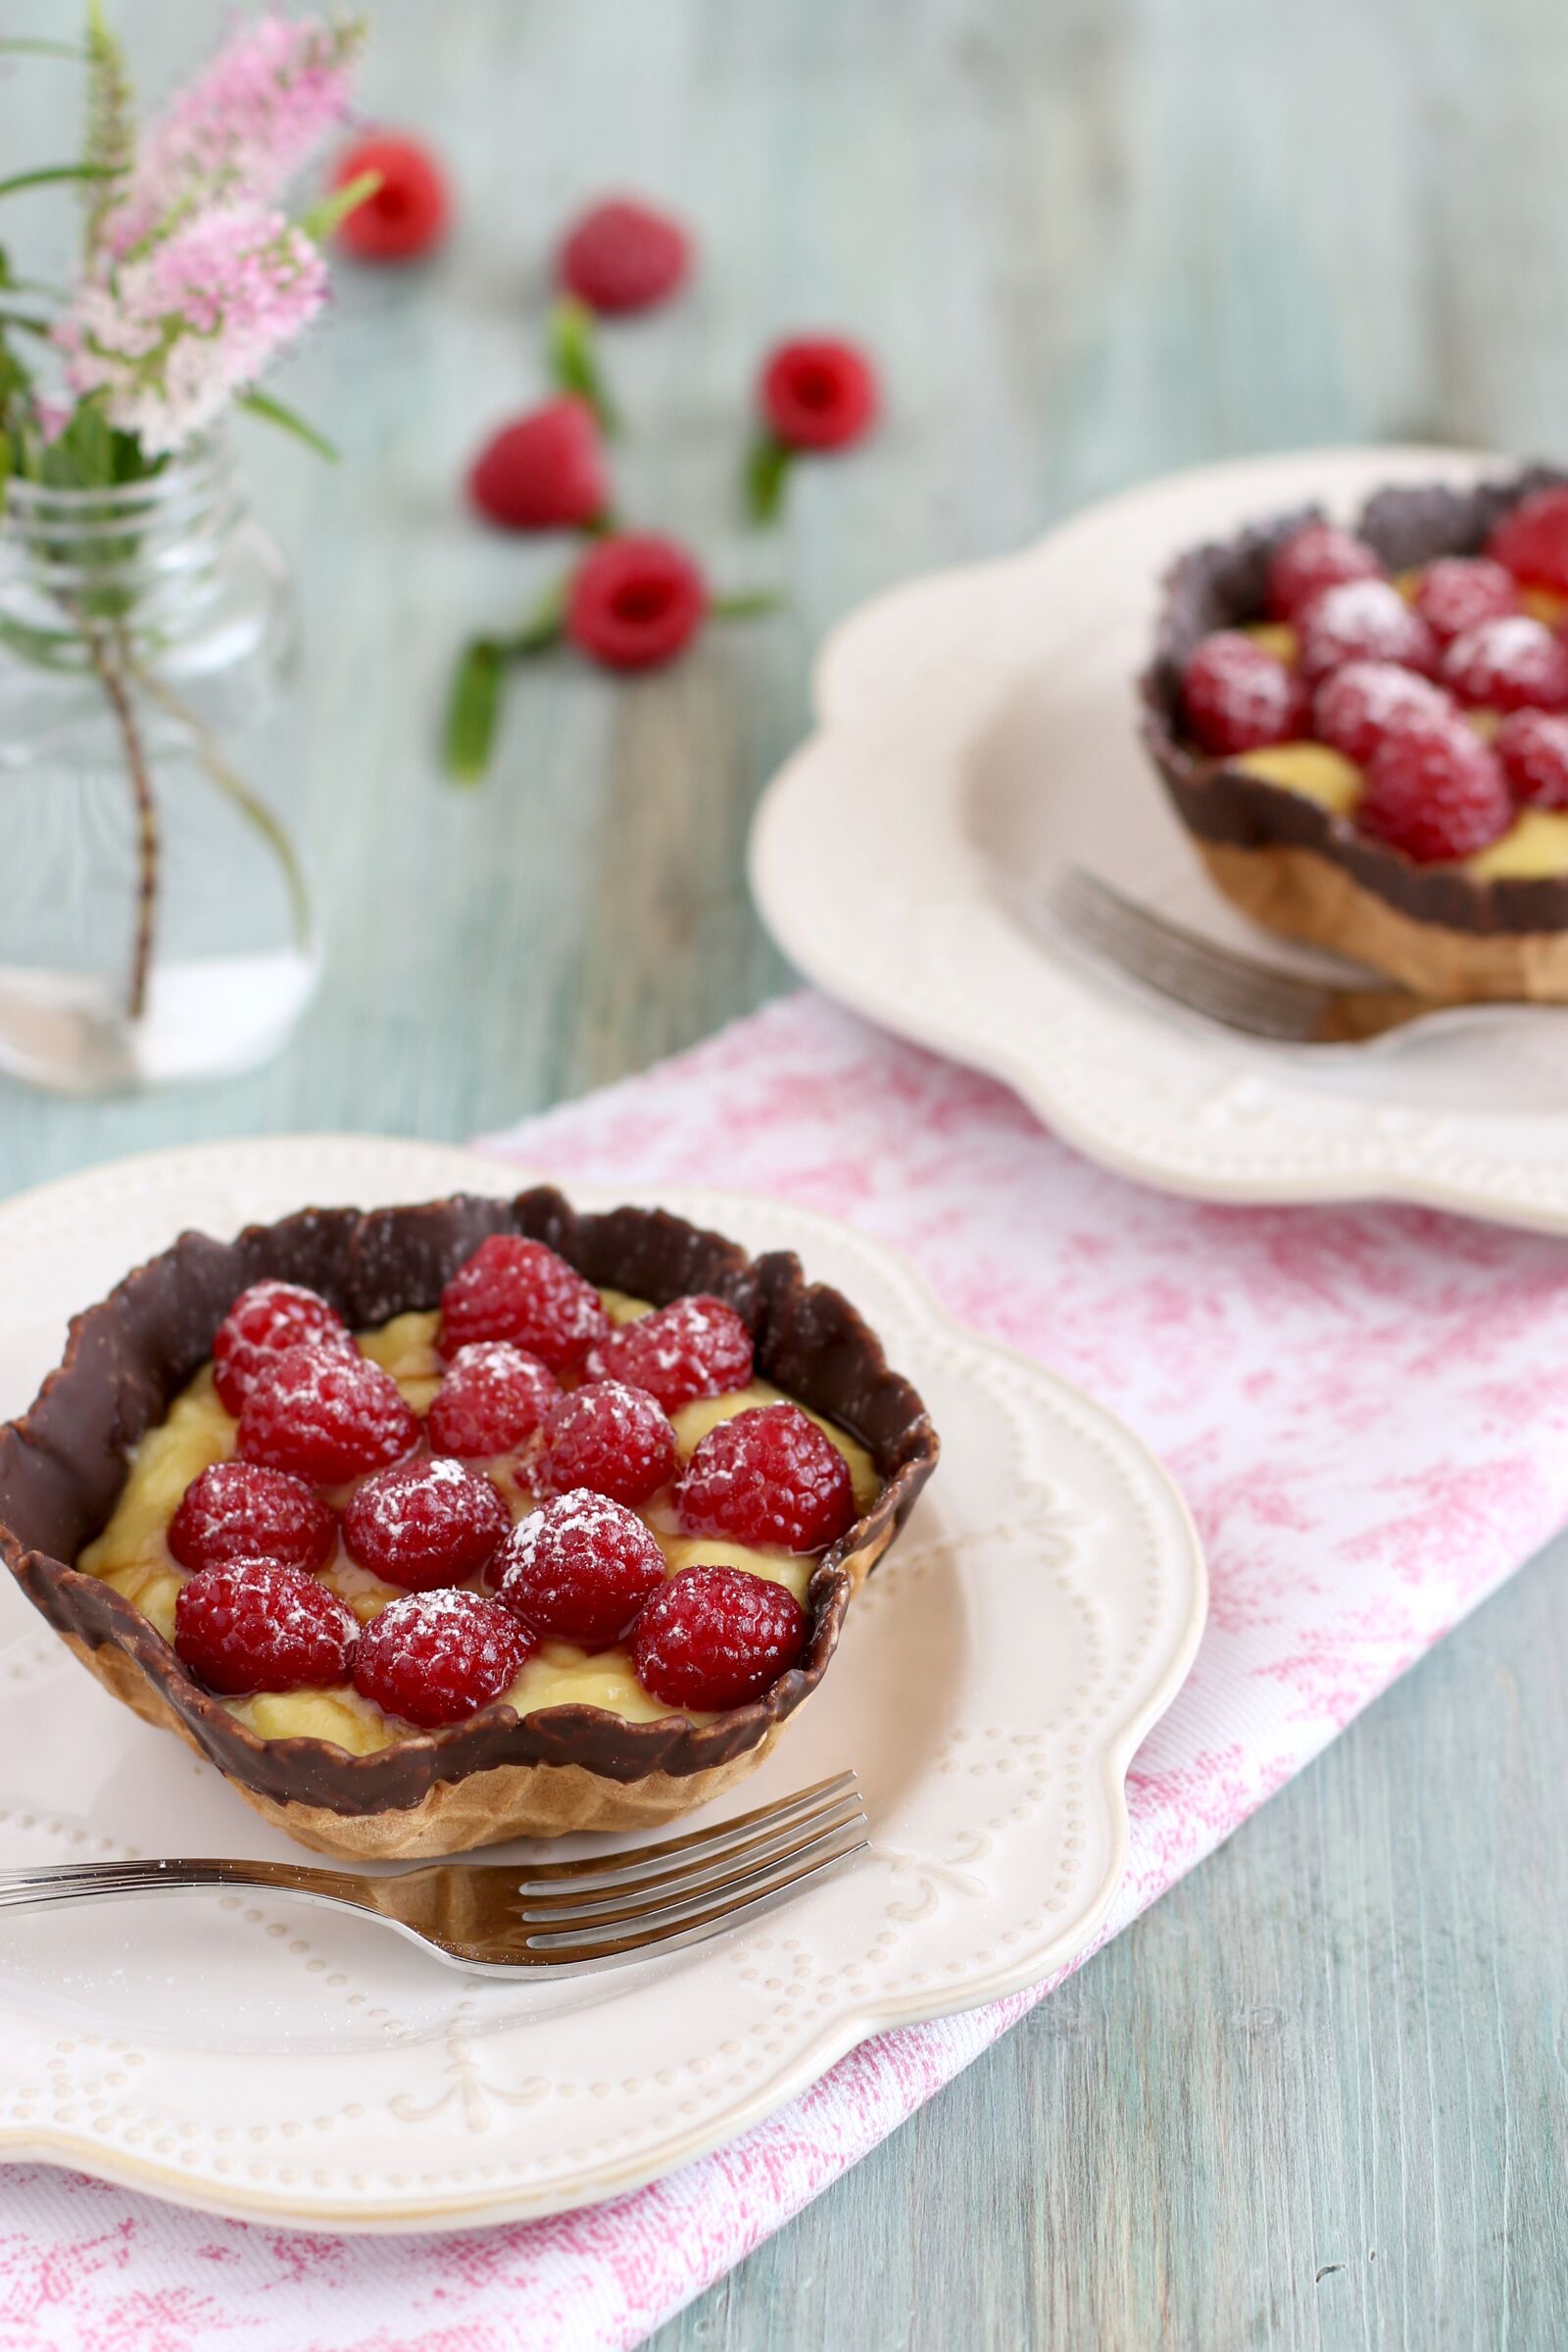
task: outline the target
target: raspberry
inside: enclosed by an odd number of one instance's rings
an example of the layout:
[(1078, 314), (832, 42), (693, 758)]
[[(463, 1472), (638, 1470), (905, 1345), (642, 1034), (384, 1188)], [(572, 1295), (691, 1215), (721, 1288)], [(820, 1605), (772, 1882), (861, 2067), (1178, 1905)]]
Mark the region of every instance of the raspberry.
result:
[(536, 1646), (534, 1635), (512, 1612), (495, 1599), (460, 1589), (402, 1594), (380, 1611), (361, 1633), (353, 1673), (354, 1689), (387, 1712), (426, 1729), (458, 1722), (490, 1703), (510, 1687)]
[(176, 1598), (174, 1647), (181, 1661), (210, 1689), (225, 1694), (320, 1687), (342, 1682), (349, 1672), (359, 1631), (353, 1612), (324, 1586), (296, 1569), (270, 1561), (238, 1559), (207, 1568), (183, 1584)]
[(575, 1489), (586, 1489), (630, 1506), (642, 1504), (672, 1476), (675, 1464), (675, 1435), (664, 1413), (650, 1395), (612, 1379), (588, 1384), (554, 1404), (543, 1423), (541, 1450), (530, 1474), (535, 1491), (544, 1495), (564, 1495)]
[(1437, 670), (1439, 646), (1426, 622), (1387, 580), (1364, 578), (1346, 582), (1323, 591), (1300, 615), (1299, 666), (1312, 685), (1332, 671), (1354, 660), (1382, 662), (1429, 674)]
[(759, 381), (758, 398), (760, 414), (773, 436), (788, 449), (820, 453), (845, 448), (862, 438), (876, 420), (880, 393), (874, 369), (865, 355), (845, 341), (827, 338), (801, 338), (779, 345), (767, 356)]
[(759, 1694), (799, 1659), (807, 1642), (808, 1620), (800, 1605), (784, 1586), (737, 1568), (693, 1568), (670, 1579), (646, 1604), (633, 1631), (631, 1646), (636, 1677), (652, 1695), (672, 1706), (718, 1710), (736, 1706)]
[(400, 262), (423, 255), (440, 241), (447, 227), (450, 206), (445, 176), (431, 152), (412, 139), (381, 134), (360, 142), (340, 156), (332, 172), (332, 186), (337, 189), (369, 171), (381, 174), (381, 186), (347, 215), (336, 232), (341, 244), (358, 260), (376, 262)]
[(584, 653), (605, 665), (620, 670), (657, 666), (677, 655), (700, 629), (708, 609), (708, 592), (702, 572), (685, 551), (674, 542), (651, 536), (608, 538), (582, 559), (570, 582), (565, 618), (566, 634)]
[(487, 442), (471, 467), (467, 485), (473, 505), (491, 520), (508, 528), (526, 530), (586, 527), (605, 514), (611, 500), (598, 426), (589, 404), (575, 396), (555, 400), (507, 423)]
[(841, 1452), (799, 1406), (784, 1402), (746, 1410), (714, 1427), (698, 1445), (677, 1489), (675, 1500), (681, 1524), (690, 1532), (727, 1537), (751, 1546), (776, 1546), (795, 1551), (816, 1550), (832, 1544), (855, 1522), (856, 1506), (848, 1466)]
[(1315, 597), (1334, 586), (1357, 579), (1384, 576), (1384, 566), (1371, 548), (1351, 534), (1325, 522), (1308, 523), (1276, 546), (1269, 560), (1265, 590), (1268, 612), (1276, 619), (1294, 622)]
[(1287, 666), (1240, 632), (1220, 631), (1203, 638), (1190, 658), (1183, 674), (1182, 693), (1187, 723), (1202, 749), (1221, 757), (1286, 741), (1305, 733), (1308, 701), (1301, 680)]
[(1460, 719), (1417, 724), (1388, 736), (1370, 763), (1366, 788), (1356, 808), (1356, 821), (1361, 831), (1391, 844), (1418, 863), (1452, 860), (1474, 854), (1502, 833), (1512, 821), (1512, 808), (1499, 765), (1488, 746)]
[(248, 1288), (234, 1302), (212, 1344), (216, 1382), (220, 1402), (237, 1417), (259, 1372), (286, 1349), (315, 1342), (353, 1350), (353, 1341), (336, 1311), (317, 1293), (279, 1280), (265, 1280)]
[(1524, 709), (1510, 713), (1502, 722), (1493, 746), (1516, 803), (1547, 809), (1568, 809), (1568, 716)]
[(447, 1457), (399, 1463), (364, 1481), (348, 1504), (344, 1518), (344, 1540), (351, 1556), (385, 1582), (416, 1590), (459, 1585), (484, 1568), (512, 1525), (507, 1506), (492, 1482)]
[(643, 1604), (665, 1581), (664, 1555), (647, 1527), (632, 1511), (600, 1494), (574, 1491), (514, 1525), (493, 1568), (491, 1580), (503, 1601), (537, 1631), (596, 1650), (619, 1642)]
[(240, 1416), (236, 1447), (242, 1459), (290, 1472), (316, 1485), (333, 1486), (400, 1459), (416, 1442), (419, 1427), (391, 1375), (356, 1351), (347, 1353), (318, 1345), (286, 1348), (255, 1382)]
[(692, 255), (691, 240), (679, 221), (633, 198), (613, 198), (599, 203), (579, 218), (564, 238), (557, 261), (560, 285), (596, 311), (607, 314), (633, 313), (662, 303), (676, 291), (688, 275)]
[(553, 1375), (541, 1361), (506, 1341), (476, 1342), (458, 1349), (426, 1416), (426, 1431), (436, 1453), (489, 1459), (515, 1449), (536, 1428), (561, 1392)]
[(1511, 573), (1487, 558), (1442, 558), (1428, 564), (1420, 575), (1413, 600), (1414, 608), (1444, 646), (1475, 625), (1518, 611), (1518, 591)]
[(503, 1340), (526, 1350), (558, 1375), (578, 1365), (590, 1345), (607, 1335), (612, 1326), (596, 1291), (566, 1261), (543, 1243), (514, 1235), (488, 1237), (449, 1281), (442, 1292), (441, 1350), (448, 1358), (472, 1342)]
[(1487, 555), (1523, 582), (1568, 594), (1568, 487), (1544, 488), (1524, 498), (1499, 519), (1487, 543)]
[(753, 1377), (754, 1353), (752, 1335), (743, 1321), (725, 1302), (708, 1295), (691, 1295), (633, 1322), (621, 1325), (590, 1351), (585, 1368), (591, 1380), (620, 1380), (651, 1395), (670, 1414), (696, 1397), (729, 1393), (746, 1387)]
[(1445, 659), (1443, 677), (1459, 701), (1468, 707), (1506, 710), (1530, 708), (1544, 710), (1568, 707), (1568, 651), (1543, 623), (1524, 614), (1514, 614), (1482, 622), (1454, 641)]
[(321, 1568), (335, 1546), (335, 1515), (319, 1500), (304, 1481), (285, 1472), (231, 1459), (211, 1465), (188, 1485), (168, 1529), (167, 1542), (175, 1560), (194, 1572), (238, 1561), (262, 1559), (305, 1573)]
[(1440, 720), (1454, 713), (1451, 700), (1440, 687), (1417, 673), (1387, 662), (1354, 662), (1332, 673), (1315, 691), (1312, 708), (1314, 734), (1354, 762), (1365, 766), (1387, 735), (1411, 723)]

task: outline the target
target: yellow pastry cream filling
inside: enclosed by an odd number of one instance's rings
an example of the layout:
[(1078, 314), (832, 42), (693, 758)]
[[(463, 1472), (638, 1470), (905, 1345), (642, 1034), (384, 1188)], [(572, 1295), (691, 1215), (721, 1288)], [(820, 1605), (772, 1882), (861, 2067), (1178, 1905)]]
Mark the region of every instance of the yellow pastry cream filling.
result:
[[(233, 1455), (237, 1423), (220, 1401), (209, 1362), (135, 1448), (120, 1502), (105, 1530), (81, 1553), (75, 1565), (117, 1589), (172, 1643), (176, 1596), (186, 1575), (168, 1549), (167, 1531), (187, 1486), (205, 1469)], [(622, 1646), (591, 1653), (562, 1640), (543, 1640), (504, 1696), (519, 1715), (568, 1703), (586, 1703), (634, 1721), (656, 1720), (673, 1711), (643, 1689)], [(410, 1735), (410, 1728), (345, 1684), (331, 1689), (256, 1693), (220, 1701), (262, 1738), (315, 1737), (356, 1753), (369, 1753)], [(754, 1549), (725, 1539), (681, 1534), (665, 1491), (640, 1512), (662, 1550), (670, 1574), (706, 1564), (734, 1566), (783, 1584), (803, 1601), (819, 1554)], [(423, 1415), (440, 1386), (442, 1369), (436, 1347), (439, 1313), (410, 1312), (359, 1337), (361, 1350), (393, 1376), (413, 1410)], [(694, 1400), (670, 1415), (680, 1467), (711, 1427), (746, 1410), (784, 1400), (784, 1392), (759, 1379), (743, 1390)], [(335, 1554), (320, 1571), (321, 1579), (367, 1623), (401, 1592), (351, 1559), (339, 1539)], [(867, 1450), (844, 1430), (809, 1413), (847, 1461), (858, 1510), (865, 1513), (882, 1485)], [(535, 1506), (510, 1460), (471, 1465), (491, 1475), (516, 1520)], [(652, 1311), (648, 1302), (606, 1289), (599, 1294), (612, 1322), (626, 1322)], [(684, 1710), (694, 1723), (711, 1719), (698, 1710)]]

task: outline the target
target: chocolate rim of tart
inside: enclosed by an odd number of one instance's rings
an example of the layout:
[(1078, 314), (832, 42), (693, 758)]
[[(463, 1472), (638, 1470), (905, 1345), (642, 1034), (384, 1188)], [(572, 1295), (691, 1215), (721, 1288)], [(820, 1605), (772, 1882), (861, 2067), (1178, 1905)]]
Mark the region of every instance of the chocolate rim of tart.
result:
[[(807, 1282), (793, 1252), (749, 1256), (737, 1245), (666, 1212), (631, 1207), (578, 1214), (554, 1188), (536, 1187), (510, 1200), (461, 1195), (439, 1202), (375, 1210), (308, 1209), (222, 1242), (189, 1231), (73, 1322), (65, 1356), (24, 1417), (0, 1429), (0, 1552), (32, 1603), (122, 1698), (162, 1701), (143, 1711), (174, 1724), (226, 1777), (263, 1803), (363, 1817), (416, 1807), (438, 1788), (498, 1767), (577, 1766), (604, 1781), (629, 1786), (659, 1774), (679, 1782), (731, 1764), (765, 1742), (820, 1683), (836, 1647), (851, 1594), (902, 1527), (938, 1458), (939, 1441), (914, 1388), (888, 1366), (880, 1342), (837, 1290)], [(108, 1521), (127, 1478), (129, 1454), (211, 1355), (213, 1339), (238, 1293), (271, 1276), (318, 1290), (355, 1330), (436, 1305), (444, 1283), (486, 1237), (515, 1232), (550, 1245), (592, 1283), (663, 1304), (693, 1291), (722, 1297), (753, 1330), (760, 1373), (865, 1445), (884, 1485), (874, 1504), (821, 1558), (807, 1593), (809, 1638), (802, 1660), (756, 1699), (696, 1725), (678, 1716), (638, 1723), (578, 1701), (520, 1717), (498, 1701), (457, 1726), (408, 1733), (389, 1747), (359, 1756), (316, 1737), (259, 1738), (197, 1681), (132, 1601), (71, 1563)], [(129, 1663), (140, 1693), (96, 1659), (106, 1649)]]
[[(1421, 865), (1392, 847), (1361, 838), (1348, 816), (1221, 758), (1204, 755), (1183, 737), (1181, 691), (1182, 671), (1200, 639), (1218, 629), (1248, 626), (1265, 618), (1265, 574), (1273, 549), (1305, 523), (1329, 519), (1315, 504), (1271, 517), (1224, 541), (1200, 545), (1183, 554), (1166, 575), (1152, 660), (1140, 680), (1143, 738), (1184, 824), (1202, 846), (1211, 871), (1232, 896), (1254, 897), (1253, 910), (1268, 918), (1268, 884), (1249, 893), (1242, 864), (1249, 853), (1307, 853), (1341, 870), (1342, 883), (1324, 892), (1325, 916), (1354, 908), (1353, 889), (1372, 895), (1407, 921), (1492, 938), (1505, 958), (1512, 939), (1568, 930), (1568, 876), (1480, 878), (1451, 865)], [(1370, 496), (1352, 527), (1396, 574), (1445, 556), (1478, 555), (1500, 516), (1537, 489), (1564, 486), (1568, 473), (1534, 465), (1510, 475), (1463, 488), (1438, 483), (1384, 488)]]

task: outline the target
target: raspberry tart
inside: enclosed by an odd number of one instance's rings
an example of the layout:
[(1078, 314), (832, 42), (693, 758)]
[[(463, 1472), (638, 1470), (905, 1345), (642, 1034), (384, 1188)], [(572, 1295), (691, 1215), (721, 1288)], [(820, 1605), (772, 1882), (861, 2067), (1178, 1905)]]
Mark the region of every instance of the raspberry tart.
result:
[(509, 1838), (656, 1825), (721, 1793), (760, 1762), (827, 1669), (853, 1593), (902, 1527), (937, 1457), (938, 1442), (918, 1397), (843, 1297), (807, 1281), (787, 1252), (758, 1257), (669, 1215), (632, 1208), (588, 1216), (543, 1187), (508, 1202), (470, 1198), (376, 1212), (308, 1211), (223, 1243), (188, 1233), (74, 1323), (66, 1356), (24, 1420), (0, 1430), (0, 1550), (28, 1596), (104, 1686), (145, 1719), (178, 1732), (263, 1815), (314, 1849), (369, 1858), (452, 1852)]
[(1313, 510), (1276, 517), (1182, 557), (1168, 578), (1154, 659), (1142, 683), (1145, 742), (1213, 881), (1247, 914), (1277, 932), (1340, 952), (1437, 1003), (1514, 998), (1568, 1002), (1568, 476), (1537, 467), (1504, 481), (1383, 489), (1347, 530)]

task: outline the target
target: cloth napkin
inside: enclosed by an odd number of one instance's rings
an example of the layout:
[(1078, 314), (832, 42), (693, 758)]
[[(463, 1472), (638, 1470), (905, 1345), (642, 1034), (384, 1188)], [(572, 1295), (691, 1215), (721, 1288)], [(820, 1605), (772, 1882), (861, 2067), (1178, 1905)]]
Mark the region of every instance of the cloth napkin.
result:
[[(1104, 1934), (1114, 1934), (1218, 1842), (1568, 1518), (1568, 1248), (1405, 1206), (1231, 1209), (1167, 1198), (1111, 1177), (1071, 1152), (991, 1082), (887, 1039), (808, 993), (783, 1001), (650, 1073), (488, 1141), (560, 1178), (612, 1182), (634, 1199), (682, 1181), (768, 1191), (833, 1213), (906, 1252), (955, 1314), (1080, 1382), (1129, 1421), (1171, 1467), (1196, 1510), (1211, 1563), (1211, 1619), (1190, 1682), (1133, 1765), (1131, 1865)], [(963, 2017), (892, 2033), (862, 2046), (799, 2101), (728, 2147), (617, 2203), (547, 2221), (431, 2238), (334, 2239), (213, 2221), (43, 2167), (0, 2175), (0, 2342), (34, 2352), (112, 2342), (122, 2352), (193, 2352), (218, 2343), (256, 2352), (577, 2352), (633, 2346), (855, 2163), (1052, 1988), (1047, 1984)]]

